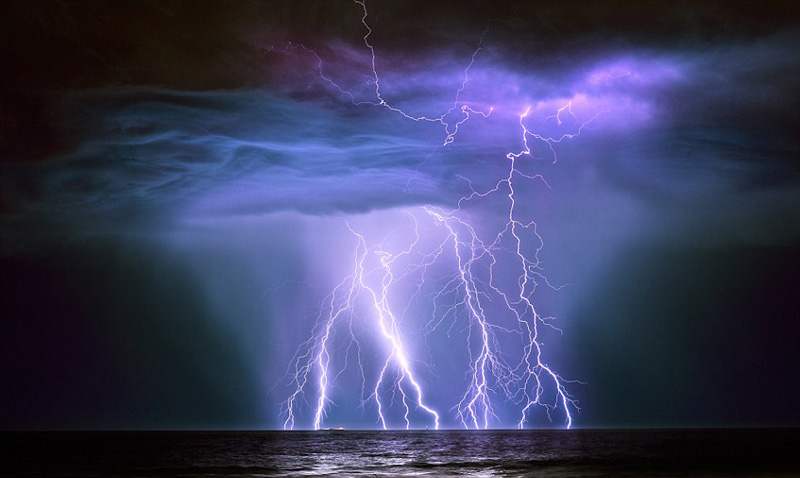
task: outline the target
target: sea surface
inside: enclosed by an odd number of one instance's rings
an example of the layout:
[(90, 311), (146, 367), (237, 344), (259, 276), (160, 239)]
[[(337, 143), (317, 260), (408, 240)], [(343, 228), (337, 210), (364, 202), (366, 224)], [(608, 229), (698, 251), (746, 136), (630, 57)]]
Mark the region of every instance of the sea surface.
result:
[(275, 477), (330, 476), (370, 477), (411, 476), (447, 477), (452, 476), (481, 477), (509, 476), (530, 477), (800, 477), (800, 429), (726, 429), (722, 430), (565, 430), (528, 431), (508, 430), (476, 431), (334, 431), (153, 432), (0, 432), (0, 476), (163, 477), (263, 476)]

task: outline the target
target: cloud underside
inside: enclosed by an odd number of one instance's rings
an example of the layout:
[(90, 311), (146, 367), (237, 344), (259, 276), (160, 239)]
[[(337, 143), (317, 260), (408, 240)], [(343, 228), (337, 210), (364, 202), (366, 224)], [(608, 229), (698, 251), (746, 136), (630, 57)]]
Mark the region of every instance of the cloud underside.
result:
[[(146, 87), (92, 89), (65, 94), (54, 111), (55, 130), (69, 147), (45, 161), (4, 164), (3, 219), (9, 223), (27, 218), (76, 224), (77, 229), (99, 224), (125, 228), (126, 221), (174, 221), (182, 218), (251, 216), (289, 210), (309, 214), (352, 213), (430, 203), (452, 206), (472, 188), (489, 187), (506, 174), (506, 153), (523, 149), (519, 114), (531, 107), (524, 125), (535, 133), (554, 138), (577, 132), (581, 123), (589, 121), (579, 137), (552, 144), (556, 154), (566, 150), (558, 165), (568, 175), (591, 164), (600, 179), (595, 187), (618, 190), (638, 200), (668, 203), (694, 197), (722, 198), (745, 192), (761, 199), (794, 190), (800, 169), (795, 131), (800, 122), (795, 108), (799, 83), (787, 73), (797, 69), (798, 35), (790, 32), (704, 51), (605, 51), (575, 64), (556, 63), (542, 68), (511, 63), (489, 46), (476, 55), (474, 64), (465, 72), (470, 59), (398, 58), (380, 78), (385, 100), (417, 120), (378, 105), (364, 48), (342, 46), (337, 58), (319, 58), (301, 47), (271, 53), (274, 62), (293, 63), (279, 88), (192, 92)], [(536, 158), (530, 158), (529, 173), (555, 160), (547, 143), (530, 138)], [(486, 118), (474, 114), (461, 125), (453, 143), (443, 147), (443, 140), (458, 122), (467, 118), (462, 105), (493, 114)], [(568, 103), (574, 116), (553, 116)]]

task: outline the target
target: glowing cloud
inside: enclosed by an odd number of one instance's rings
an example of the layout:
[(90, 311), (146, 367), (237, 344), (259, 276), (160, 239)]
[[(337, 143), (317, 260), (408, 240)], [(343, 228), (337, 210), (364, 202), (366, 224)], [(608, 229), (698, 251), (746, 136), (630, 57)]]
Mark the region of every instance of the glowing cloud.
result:
[[(603, 112), (598, 111), (583, 121), (575, 116), (571, 99), (544, 118), (549, 132), (535, 132), (526, 123), (534, 108), (528, 105), (518, 117), (518, 132), (522, 150), (507, 153), (508, 172), (487, 190), (476, 190), (468, 177), (471, 193), (460, 198), (452, 210), (430, 205), (422, 209), (445, 233), (432, 250), (421, 250), (419, 221), (412, 212), (415, 237), (403, 251), (393, 254), (380, 245), (369, 247), (363, 235), (348, 225), (348, 229), (358, 238), (353, 270), (333, 291), (324, 316), (311, 338), (299, 350), (290, 374), (294, 389), (284, 404), (284, 429), (298, 426), (298, 400), (310, 388), (316, 395), (312, 426), (320, 429), (330, 400), (329, 386), (346, 369), (351, 346), (356, 346), (363, 406), (372, 401), (382, 428), (387, 429), (386, 406), (382, 397), (387, 387), (387, 376), (391, 376), (389, 389), (392, 399), (399, 392), (405, 428), (412, 427), (410, 401), (429, 415), (438, 429), (440, 414), (424, 402), (424, 389), (411, 367), (412, 358), (402, 343), (409, 332), (401, 328), (393, 308), (399, 306), (407, 309), (411, 301), (431, 286), (424, 273), (451, 254), (453, 274), (434, 297), (433, 317), (424, 328), (430, 334), (448, 320), (463, 331), (468, 360), (463, 365), (467, 375), (466, 389), (453, 407), (458, 422), (465, 428), (489, 428), (499, 418), (494, 410), (496, 400), (514, 403), (520, 408), (516, 426), (523, 429), (534, 406), (543, 407), (549, 416), (558, 410), (566, 427), (571, 428), (577, 404), (566, 388), (566, 382), (546, 361), (540, 330), (543, 326), (556, 329), (550, 317), (542, 317), (537, 311), (532, 297), (539, 282), (547, 283), (539, 267), (538, 252), (543, 244), (534, 222), (519, 219), (516, 188), (530, 187), (524, 181), (540, 181), (546, 185), (541, 175), (526, 174), (516, 166), (522, 158), (535, 159), (531, 142), (543, 147), (549, 161), (556, 161), (556, 145), (576, 137)], [(362, 40), (370, 52), (375, 101), (361, 101), (325, 75), (325, 65), (317, 53), (305, 47), (291, 45), (280, 53), (301, 50), (315, 57), (320, 79), (357, 106), (368, 105), (384, 108), (408, 121), (440, 124), (444, 129), (443, 148), (454, 143), (461, 127), (476, 114), (487, 120), (495, 108), (477, 109), (460, 97), (469, 86), (469, 73), (481, 49), (482, 38), (464, 70), (460, 84), (448, 109), (438, 116), (416, 116), (390, 104), (384, 97), (376, 64), (376, 52), (369, 40), (372, 31), (365, 2), (354, 0), (364, 11), (361, 21), (367, 31)], [(367, 375), (362, 354), (362, 340), (354, 333), (353, 320), (358, 317), (356, 300), (363, 293), (369, 297), (372, 309), (364, 319), (374, 321), (387, 344), (385, 357), (372, 380), (371, 393), (365, 397)], [(392, 303), (388, 297), (394, 289), (395, 263), (413, 254), (416, 260), (409, 263), (405, 275), (418, 272), (415, 288)], [(479, 226), (482, 206), (472, 207), (469, 215), (463, 212), (468, 204), (501, 198), (505, 217), (495, 228)], [(331, 338), (337, 328), (348, 332), (347, 348), (340, 351), (339, 371), (332, 370), (331, 357), (336, 353)], [(373, 270), (364, 270), (368, 257), (379, 262)], [(453, 301), (440, 313), (438, 302), (442, 300)], [(586, 103), (586, 96), (578, 95), (573, 100)], [(536, 113), (549, 106), (539, 101)], [(511, 284), (498, 276), (514, 278)], [(488, 305), (497, 299), (502, 307)], [(378, 278), (370, 282), (369, 277), (378, 273)], [(505, 316), (514, 319), (504, 325)]]

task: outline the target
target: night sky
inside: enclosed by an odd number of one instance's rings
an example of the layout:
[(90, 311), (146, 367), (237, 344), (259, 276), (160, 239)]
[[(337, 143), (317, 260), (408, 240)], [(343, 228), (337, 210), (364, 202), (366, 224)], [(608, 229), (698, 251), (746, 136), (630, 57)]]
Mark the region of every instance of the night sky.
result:
[[(552, 147), (531, 140), (533, 156), (520, 162), (523, 173), (545, 178), (518, 183), (518, 210), (541, 236), (540, 269), (553, 288), (541, 286), (533, 296), (542, 314), (554, 317), (563, 334), (548, 332), (543, 343), (548, 362), (566, 379), (582, 410), (573, 417), (577, 427), (800, 426), (800, 56), (800, 8), (793, 2), (367, 1), (369, 36), (385, 102), (414, 116), (439, 116), (450, 108), (476, 50), (459, 102), (492, 115), (470, 117), (446, 147), (444, 125), (410, 119), (375, 104), (375, 87), (360, 6), (349, 0), (260, 2), (150, 0), (133, 2), (2, 2), (0, 20), (0, 416), (0, 429), (281, 428), (293, 355), (311, 335), (326, 297), (351, 269), (357, 244), (347, 226), (401, 251), (416, 218), (422, 233), (442, 234), (421, 207), (456, 208), (460, 197), (489, 189), (508, 172), (507, 152), (522, 150), (520, 115), (530, 106), (526, 127), (544, 135), (581, 134)], [(433, 293), (424, 288), (411, 300), (398, 289), (392, 292), (407, 342), (421, 357), (414, 365), (448, 427), (459, 426), (449, 411), (462, 392), (457, 383), (465, 371), (457, 343), (438, 334), (425, 341), (418, 316), (431, 313)], [(328, 426), (378, 427), (370, 406), (358, 408), (359, 379), (348, 369), (338, 384)], [(469, 219), (487, 229), (506, 213), (503, 194), (464, 209)], [(573, 115), (558, 125), (553, 115), (571, 101)], [(499, 400), (497, 427), (514, 426)], [(530, 425), (562, 427), (540, 417)], [(308, 406), (298, 427), (310, 427)]]

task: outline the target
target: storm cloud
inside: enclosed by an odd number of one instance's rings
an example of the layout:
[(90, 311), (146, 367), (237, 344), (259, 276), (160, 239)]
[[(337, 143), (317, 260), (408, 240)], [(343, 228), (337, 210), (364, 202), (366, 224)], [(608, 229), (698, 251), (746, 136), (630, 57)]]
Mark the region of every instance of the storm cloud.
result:
[[(656, 364), (676, 352), (684, 365), (701, 355), (688, 325), (697, 310), (711, 315), (705, 337), (727, 327), (724, 295), (740, 286), (694, 296), (675, 284), (723, 283), (744, 270), (726, 265), (728, 260), (762, 264), (748, 288), (774, 277), (782, 283), (769, 303), (775, 321), (797, 337), (790, 323), (799, 306), (787, 287), (800, 243), (800, 77), (798, 12), (780, 2), (724, 8), (705, 2), (668, 7), (656, 1), (612, 7), (586, 2), (545, 2), (536, 6), (477, 1), (471, 9), (448, 3), (367, 4), (383, 105), (378, 97), (360, 6), (351, 2), (190, 3), (153, 1), (144, 3), (7, 5), (2, 57), (9, 74), (3, 85), (0, 176), (0, 249), (3, 259), (4, 346), (20, 336), (21, 343), (4, 357), (2, 381), (26, 384), (57, 379), (52, 360), (19, 359), (23, 351), (50, 348), (35, 332), (60, 321), (59, 311), (34, 307), (41, 301), (65, 302), (76, 340), (51, 356), (79, 356), (70, 372), (96, 398), (84, 400), (76, 393), (63, 412), (41, 401), (46, 390), (22, 388), (4, 398), (6, 411), (30, 401), (26, 413), (4, 412), (2, 426), (127, 426), (122, 410), (134, 402), (148, 426), (183, 426), (212, 409), (211, 401), (226, 405), (210, 421), (213, 426), (275, 426), (285, 365), (313, 323), (313, 306), (337, 282), (337, 258), (353, 253), (342, 218), (365, 224), (402, 223), (403, 211), (431, 205), (449, 209), (473, 191), (486, 191), (508, 174), (507, 153), (522, 150), (521, 114), (528, 129), (550, 139), (580, 131), (579, 137), (551, 143), (531, 140), (532, 155), (519, 168), (533, 177), (518, 194), (527, 220), (536, 220), (545, 245), (540, 256), (552, 283), (571, 285), (544, 302), (566, 320), (559, 355), (567, 371), (591, 385), (575, 392), (588, 398), (586, 423), (590, 425), (781, 423), (782, 413), (748, 414), (737, 406), (751, 395), (735, 392), (707, 422), (688, 405), (702, 390), (678, 396), (679, 409), (661, 413), (655, 391), (629, 422), (615, 404), (640, 388), (623, 377), (647, 377), (647, 366), (631, 367), (638, 346), (597, 357), (598, 348), (621, 350), (635, 340), (666, 340), (680, 350), (643, 353), (646, 364)], [(97, 384), (86, 365), (112, 354), (95, 341), (125, 344), (129, 354), (104, 372), (116, 385)], [(678, 289), (689, 298), (677, 308), (684, 325), (668, 325), (675, 315), (656, 312), (645, 327), (638, 324), (648, 296), (663, 305)], [(169, 360), (199, 344), (217, 352), (184, 360), (181, 367), (155, 372), (154, 361)], [(654, 366), (652, 392), (682, 374)], [(175, 404), (211, 390), (218, 395), (183, 413)], [(493, 221), (503, 208), (488, 201), (470, 214)], [(94, 416), (89, 409), (119, 394), (129, 397)], [(790, 346), (766, 332), (761, 337), (785, 357)], [(764, 305), (763, 293), (740, 307), (751, 312)], [(133, 384), (152, 372), (151, 388), (139, 392)], [(173, 379), (191, 376), (185, 393), (172, 388)], [(304, 323), (291, 331), (280, 328), (287, 315)], [(158, 395), (174, 397), (173, 408), (158, 409)], [(747, 347), (739, 341), (732, 352), (718, 352), (719, 362)], [(141, 315), (142, 333), (125, 332)], [(787, 387), (795, 397), (800, 385), (790, 380)], [(745, 375), (772, 359), (761, 357)], [(444, 141), (462, 119), (451, 144)], [(224, 387), (225, 370), (237, 370)], [(465, 113), (461, 105), (490, 114)], [(717, 384), (727, 394), (734, 386)]]

